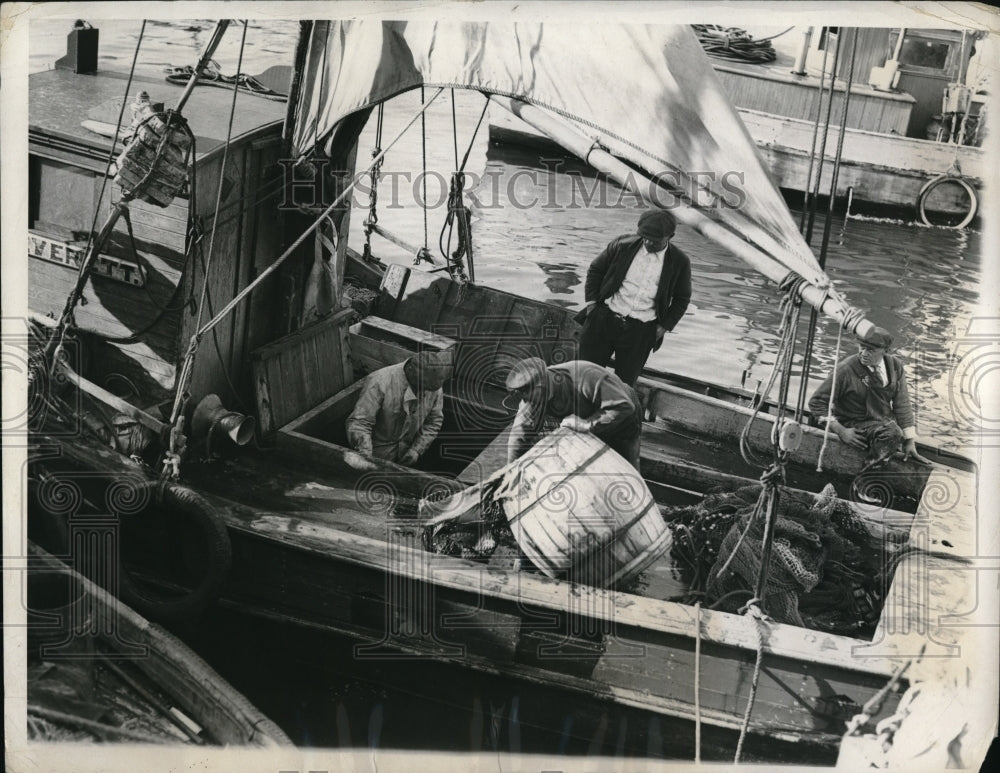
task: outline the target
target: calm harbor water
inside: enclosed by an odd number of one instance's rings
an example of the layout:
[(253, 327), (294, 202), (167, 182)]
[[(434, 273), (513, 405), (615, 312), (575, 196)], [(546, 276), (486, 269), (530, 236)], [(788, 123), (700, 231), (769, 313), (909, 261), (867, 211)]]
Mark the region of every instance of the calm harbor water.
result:
[[(573, 731), (572, 700), (554, 700), (544, 711), (567, 718), (563, 735), (532, 732), (523, 689), (425, 664), (354, 664), (349, 644), (312, 641), (271, 628), (254, 633), (245, 623), (222, 615), (215, 628), (184, 631), (184, 635), (237, 687), (280, 723), (297, 744), (327, 746), (394, 746), (462, 751), (493, 748), (560, 753), (616, 753), (622, 727)], [(424, 165), (445, 177), (428, 176), (427, 242), (435, 253), (445, 214), (442, 184), (454, 168), (455, 144), (460, 158), (472, 141), (467, 171), (484, 181), (466, 191), (481, 203), (473, 208), (477, 282), (576, 309), (583, 303), (583, 281), (589, 262), (613, 236), (632, 231), (640, 209), (626, 196), (618, 207), (583, 207), (573, 195), (595, 182), (583, 165), (564, 159), (554, 173), (526, 151), (488, 146), (488, 117), (471, 140), (484, 103), (481, 94), (456, 94), (457, 140), (452, 134), (452, 97), (446, 92), (427, 113), (425, 152), (419, 127), (388, 157), (382, 171), (401, 176), (397, 197), (380, 191), (380, 223), (417, 245), (425, 241), (424, 214), (414, 203), (413, 181)], [(826, 268), (837, 287), (875, 322), (896, 333), (899, 351), (907, 360), (921, 436), (946, 445), (961, 444), (966, 436), (963, 414), (955, 408), (953, 377), (958, 343), (975, 314), (982, 272), (980, 235), (899, 223), (838, 219), (833, 227)], [(684, 227), (675, 240), (692, 257), (694, 296), (687, 314), (650, 361), (653, 367), (727, 385), (765, 381), (774, 362), (780, 302), (775, 287), (742, 263)], [(212, 21), (148, 22), (137, 71), (156, 76), (166, 66), (193, 65), (212, 31)], [(289, 64), (297, 35), (295, 22), (250, 23), (242, 70), (253, 75), (275, 64)], [(128, 71), (141, 21), (100, 22), (102, 68)], [(36, 22), (31, 31), (30, 70), (44, 70), (63, 53), (70, 22)], [(820, 322), (812, 374), (825, 373), (836, 357), (837, 328), (834, 322)], [(402, 95), (385, 109), (384, 139), (392, 138), (420, 102), (419, 92)], [(232, 28), (216, 56), (225, 74), (236, 73), (241, 28)], [(686, 756), (689, 739), (671, 744), (647, 727), (649, 755)], [(304, 664), (317, 647), (328, 648), (327, 669), (318, 675)], [(362, 169), (375, 143), (373, 125), (368, 125), (357, 156)], [(372, 245), (389, 260), (408, 263), (411, 257), (378, 240)], [(558, 207), (523, 206), (534, 197), (544, 201), (553, 189)], [(363, 210), (351, 218), (355, 246), (359, 246)], [(619, 199), (613, 186), (605, 187), (609, 201)], [(235, 653), (232, 641), (253, 641)], [(844, 353), (854, 352), (854, 344), (844, 341)]]

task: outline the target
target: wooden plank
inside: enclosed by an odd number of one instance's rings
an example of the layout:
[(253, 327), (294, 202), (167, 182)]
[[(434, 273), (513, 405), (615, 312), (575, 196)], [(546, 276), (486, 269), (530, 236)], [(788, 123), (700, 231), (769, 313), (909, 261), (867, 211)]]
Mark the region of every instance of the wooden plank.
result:
[[(294, 306), (281, 297), (282, 288), (289, 287), (287, 278), (296, 266), (296, 260), (293, 256), (276, 272), (256, 287), (248, 301), (249, 309), (246, 348), (250, 351), (254, 351), (283, 331), (282, 324), (282, 313), (290, 311)], [(254, 279), (270, 266), (283, 252), (286, 214), (275, 206), (273, 200), (267, 199), (257, 204), (249, 221), (255, 233), (250, 267), (251, 275)], [(258, 191), (269, 188), (282, 172), (276, 163), (281, 151), (280, 137), (276, 136), (264, 141), (265, 145), (260, 151), (259, 167), (262, 171)], [(255, 202), (261, 196), (255, 193), (253, 197)]]
[(262, 433), (271, 433), (315, 406), (344, 387), (346, 375), (343, 370), (341, 356), (344, 332), (354, 313), (352, 309), (343, 309), (330, 317), (293, 333), (254, 351), (251, 356), (258, 412)]
[[(919, 139), (848, 128), (845, 133), (843, 147), (843, 162), (870, 165), (874, 167), (914, 171), (927, 176), (929, 170), (938, 170), (941, 174), (949, 168), (957, 153), (964, 175), (979, 181), (986, 178), (985, 154), (982, 148), (950, 145)], [(812, 122), (774, 115), (766, 111), (742, 109), (738, 113), (757, 145), (779, 146), (808, 153), (812, 140)], [(828, 154), (832, 154), (839, 141), (839, 126), (831, 125), (828, 140)]]
[(294, 431), (283, 429), (276, 434), (276, 445), (284, 456), (307, 469), (319, 469), (356, 476), (359, 492), (371, 492), (371, 496), (380, 497), (388, 495), (410, 497), (416, 499), (426, 496), (429, 491), (440, 493), (453, 492), (462, 488), (461, 484), (449, 479), (433, 476), (384, 460), (369, 457), (339, 445)]
[(70, 574), (86, 598), (86, 606), (93, 617), (95, 631), (111, 630), (111, 634), (100, 637), (103, 644), (130, 661), (161, 689), (182, 709), (201, 724), (208, 735), (223, 744), (259, 746), (291, 745), (283, 733), (272, 735), (270, 730), (262, 733), (261, 724), (265, 717), (214, 670), (183, 643), (158, 625), (150, 622), (109, 593), (40, 548), (28, 543), (32, 566), (40, 569)]
[[(641, 376), (638, 383), (645, 403), (665, 428), (726, 442), (739, 435), (753, 412), (748, 408), (666, 384), (655, 383)], [(867, 474), (872, 481), (877, 477), (891, 487), (896, 496), (915, 498), (923, 488), (931, 469), (925, 466), (891, 460), (881, 469)], [(853, 477), (865, 466), (864, 452), (851, 448), (835, 437), (831, 437), (823, 461), (826, 474)], [(800, 465), (815, 467), (823, 441), (823, 431), (813, 427), (804, 427), (802, 443), (798, 449), (789, 454), (789, 460)], [(748, 445), (764, 454), (770, 447), (770, 438), (775, 416), (758, 414), (748, 436)]]
[[(315, 525), (308, 532), (290, 528), (292, 519), (278, 514), (260, 514), (241, 527), (311, 552), (337, 556), (338, 560), (377, 567), (418, 580), (433, 576), (436, 586), (480, 594), (486, 599), (499, 599), (559, 612), (572, 605), (580, 614), (662, 633), (690, 636), (693, 630), (695, 610), (684, 605), (551, 580), (540, 575), (505, 571), (458, 559), (400, 547), (389, 550), (387, 543)], [(775, 623), (770, 625), (764, 647), (765, 653), (825, 664), (847, 670), (887, 676), (893, 668), (892, 652), (883, 652), (875, 657), (859, 657), (854, 651), (860, 640)], [(701, 612), (703, 640), (755, 652), (757, 639), (754, 621), (749, 618), (705, 609)], [(302, 457), (320, 463), (338, 458), (332, 451), (306, 439)], [(400, 472), (409, 479), (404, 483), (412, 491), (418, 489), (416, 472), (402, 467)], [(359, 472), (372, 472), (369, 460), (356, 454)], [(349, 468), (352, 462), (339, 449), (338, 456)], [(290, 450), (291, 433), (280, 438)]]
[(443, 350), (456, 345), (455, 339), (435, 334), (420, 328), (401, 324), (375, 315), (363, 318), (357, 325), (359, 334), (371, 336), (373, 332), (385, 334), (394, 339), (412, 343), (415, 348), (426, 347)]
[(352, 365), (356, 373), (368, 374), (387, 366), (399, 363), (413, 356), (416, 353), (401, 346), (397, 346), (384, 341), (379, 341), (357, 333), (352, 329), (348, 335), (348, 344)]

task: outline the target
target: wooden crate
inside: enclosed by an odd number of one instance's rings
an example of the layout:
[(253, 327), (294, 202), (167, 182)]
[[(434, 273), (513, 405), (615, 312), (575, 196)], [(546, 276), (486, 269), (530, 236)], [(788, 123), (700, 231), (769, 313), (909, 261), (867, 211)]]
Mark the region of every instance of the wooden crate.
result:
[(354, 314), (353, 310), (345, 309), (315, 324), (306, 327), (256, 350), (251, 355), (260, 432), (267, 435), (305, 413), (352, 383), (354, 379), (347, 340), (347, 327)]
[(350, 327), (348, 338), (351, 361), (355, 374), (367, 374), (386, 366), (400, 363), (421, 351), (429, 350), (438, 351), (446, 351), (456, 346), (456, 340), (431, 333), (424, 330), (378, 317), (367, 317)]

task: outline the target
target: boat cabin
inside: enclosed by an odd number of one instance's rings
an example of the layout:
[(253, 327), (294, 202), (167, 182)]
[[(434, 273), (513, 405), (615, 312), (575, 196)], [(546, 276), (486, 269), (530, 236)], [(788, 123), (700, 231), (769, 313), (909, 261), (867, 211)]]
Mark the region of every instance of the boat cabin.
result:
[[(933, 120), (948, 110), (943, 100), (948, 84), (962, 83), (974, 49), (974, 34), (957, 30), (820, 27), (805, 30), (803, 68), (795, 70), (796, 63), (788, 54), (778, 51), (776, 61), (766, 64), (721, 60), (713, 61), (713, 66), (736, 107), (812, 122), (819, 108), (821, 77), (828, 83), (831, 73), (836, 77), (833, 116), (840, 115), (847, 79), (852, 77), (851, 96), (846, 127), (877, 133), (936, 140), (937, 123)], [(852, 76), (850, 55), (856, 40), (857, 47)], [(978, 113), (979, 104), (973, 100), (972, 114)], [(840, 54), (834, 62), (839, 38)]]

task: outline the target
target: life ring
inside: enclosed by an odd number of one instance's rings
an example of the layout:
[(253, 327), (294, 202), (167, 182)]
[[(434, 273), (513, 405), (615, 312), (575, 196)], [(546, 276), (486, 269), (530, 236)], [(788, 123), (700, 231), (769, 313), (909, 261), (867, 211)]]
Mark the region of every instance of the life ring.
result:
[(973, 186), (963, 177), (957, 175), (945, 173), (930, 180), (922, 187), (918, 195), (916, 206), (922, 222), (927, 226), (936, 225), (929, 220), (926, 213), (926, 203), (929, 193), (942, 184), (949, 182), (960, 186), (968, 195), (971, 203), (969, 210), (963, 219), (957, 225), (942, 226), (955, 229), (963, 229), (974, 219), (977, 213), (979, 203), (978, 196)]
[[(126, 539), (119, 539), (119, 592), (122, 600), (147, 617), (161, 621), (176, 621), (196, 617), (220, 596), (232, 567), (232, 547), (227, 528), (222, 518), (204, 498), (191, 489), (175, 484), (168, 484), (161, 489), (158, 483), (150, 481), (146, 484), (146, 491), (135, 494), (137, 501), (143, 503), (138, 511), (122, 514), (122, 537), (130, 526), (144, 522), (141, 529), (148, 534), (159, 527), (171, 543), (176, 539), (185, 540), (182, 551), (174, 544), (175, 551), (168, 557), (172, 564), (187, 562), (187, 570), (197, 563), (194, 579), (186, 576), (183, 590), (173, 592), (152, 587), (138, 580), (125, 566), (130, 550)], [(195, 541), (193, 552), (187, 540), (193, 537)], [(154, 515), (160, 515), (158, 520), (147, 520)]]

